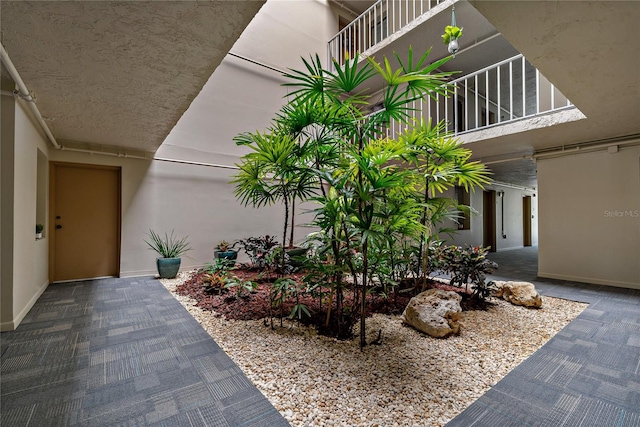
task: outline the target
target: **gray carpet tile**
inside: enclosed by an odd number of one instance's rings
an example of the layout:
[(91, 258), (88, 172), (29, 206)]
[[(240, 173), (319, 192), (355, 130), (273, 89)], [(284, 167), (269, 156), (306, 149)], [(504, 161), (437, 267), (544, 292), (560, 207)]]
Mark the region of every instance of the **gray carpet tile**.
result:
[[(0, 335), (0, 424), (11, 426), (144, 426), (287, 426), (286, 421), (246, 378), (240, 370), (159, 282), (149, 278), (107, 279), (86, 282), (50, 285), (17, 330)], [(483, 427), (533, 426), (640, 427), (640, 291), (536, 278), (537, 253), (534, 247), (489, 255), (501, 265), (496, 279), (532, 281), (542, 294), (589, 303), (588, 308), (547, 343), (447, 425)]]
[(582, 313), (541, 348), (518, 366), (464, 411), (448, 423), (447, 427), (572, 426), (601, 427), (640, 426), (640, 290), (628, 289), (537, 278), (537, 247), (489, 254), (489, 258), (500, 264), (494, 280), (522, 280), (533, 282), (541, 294), (577, 301), (588, 302), (589, 306)]
[(289, 426), (286, 421), (203, 329), (158, 281), (151, 278), (104, 279), (89, 281), (49, 285), (17, 330), (0, 334), (0, 425), (5, 426), (234, 426)]

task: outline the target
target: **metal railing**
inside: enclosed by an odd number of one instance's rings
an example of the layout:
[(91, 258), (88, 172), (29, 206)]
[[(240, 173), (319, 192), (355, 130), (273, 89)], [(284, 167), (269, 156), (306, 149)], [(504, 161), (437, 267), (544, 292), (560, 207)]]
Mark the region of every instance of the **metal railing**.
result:
[[(572, 103), (532, 65), (522, 55), (518, 55), (452, 81), (452, 92), (449, 97), (438, 95), (427, 97), (410, 105), (413, 117), (427, 120), (430, 116), (435, 123), (444, 120), (447, 124), (447, 130), (457, 135), (507, 123), (549, 112), (573, 107)], [(391, 137), (405, 129), (408, 125), (396, 122), (391, 122), (386, 133)]]
[(329, 41), (328, 46), (329, 65), (334, 58), (341, 66), (347, 60), (354, 58), (357, 53), (365, 52), (391, 35), (402, 29), (432, 8), (446, 0), (379, 0), (364, 12)]

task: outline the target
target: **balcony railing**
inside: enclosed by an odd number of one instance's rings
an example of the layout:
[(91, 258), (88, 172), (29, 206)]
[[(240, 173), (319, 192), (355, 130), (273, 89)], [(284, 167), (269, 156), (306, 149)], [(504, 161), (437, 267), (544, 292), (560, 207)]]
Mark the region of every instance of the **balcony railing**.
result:
[[(413, 109), (412, 114), (416, 119), (432, 117), (433, 122), (447, 121), (447, 130), (457, 135), (463, 133), (487, 128), (550, 112), (573, 107), (572, 103), (531, 64), (522, 55), (518, 55), (452, 81), (452, 92), (449, 97), (438, 95), (434, 98), (428, 97), (409, 106)], [(386, 133), (392, 137), (397, 133), (402, 132), (407, 125), (395, 122), (391, 122)]]
[(341, 65), (347, 60), (352, 59), (355, 55), (366, 51), (406, 26), (431, 9), (445, 0), (379, 0), (330, 40), (328, 44), (329, 65), (334, 58)]

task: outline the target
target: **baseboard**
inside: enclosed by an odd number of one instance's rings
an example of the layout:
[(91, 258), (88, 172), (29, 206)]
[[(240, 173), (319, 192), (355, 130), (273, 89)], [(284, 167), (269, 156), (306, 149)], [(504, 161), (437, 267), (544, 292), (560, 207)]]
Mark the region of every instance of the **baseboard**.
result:
[(49, 284), (48, 279), (38, 290), (26, 305), (14, 319), (13, 322), (6, 322), (8, 323), (12, 323), (13, 329), (9, 330), (15, 330), (19, 325), (27, 314), (35, 304), (38, 299), (46, 289)]
[(9, 321), (11, 322), (4, 322), (0, 323), (0, 332), (4, 332), (11, 331), (15, 330), (15, 326), (14, 321)]
[[(159, 274), (156, 268), (151, 270), (138, 270), (134, 271), (120, 272), (120, 277), (123, 278), (137, 277), (146, 276), (156, 276)], [(201, 264), (202, 265), (197, 265), (181, 266), (179, 270), (180, 272), (203, 268), (205, 266)]]
[(636, 289), (640, 289), (640, 283), (627, 282), (610, 280), (606, 280), (594, 278), (566, 275), (557, 274), (538, 271), (538, 277), (584, 283), (590, 284), (603, 285), (607, 286), (625, 288)]
[(148, 270), (140, 270), (123, 272), (121, 271), (119, 277), (124, 278), (136, 277), (157, 275), (157, 270), (155, 269), (152, 269)]
[(511, 246), (513, 247), (501, 248), (496, 249), (496, 252), (506, 252), (519, 249), (523, 249), (525, 247), (523, 246)]

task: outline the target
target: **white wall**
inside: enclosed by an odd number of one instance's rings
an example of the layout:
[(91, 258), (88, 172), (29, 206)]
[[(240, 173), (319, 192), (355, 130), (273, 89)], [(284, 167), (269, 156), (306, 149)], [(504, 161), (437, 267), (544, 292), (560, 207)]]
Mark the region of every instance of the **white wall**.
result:
[(229, 183), (231, 170), (164, 162), (101, 156), (65, 151), (51, 150), (50, 161), (108, 165), (121, 167), (122, 179), (122, 222), (120, 270), (122, 277), (152, 274), (156, 272), (155, 261), (156, 255), (144, 242), (150, 229), (161, 233), (174, 231), (177, 236), (188, 236), (193, 250), (183, 257), (181, 269), (185, 270), (201, 266), (213, 260), (213, 248), (219, 240), (230, 240), (261, 234), (274, 234), (279, 235), (283, 210), (278, 206), (258, 210), (241, 206), (233, 195), (233, 187)]
[[(239, 156), (249, 151), (245, 147), (236, 147), (231, 138), (242, 132), (263, 130), (269, 125), (275, 114), (286, 101), (285, 96), (290, 89), (281, 86), (285, 81), (280, 72), (228, 55), (217, 69), (170, 133), (156, 154), (160, 157), (175, 156), (181, 158), (234, 165)], [(316, 0), (290, 1), (286, 0), (269, 0), (261, 9), (232, 48), (230, 52), (273, 68), (287, 72), (291, 69), (305, 70), (301, 59), (318, 53), (323, 62), (326, 58), (327, 41), (337, 32), (337, 19), (326, 1)]]
[[(492, 184), (485, 189), (505, 193), (502, 197), (496, 196), (496, 250), (500, 251), (523, 247), (523, 196), (533, 196), (536, 192), (529, 189), (519, 189), (497, 184)], [(484, 222), (483, 209), (483, 190), (478, 189), (470, 194), (471, 200), (471, 207), (477, 212), (471, 216), (471, 225), (470, 230), (460, 230), (453, 237), (446, 239), (448, 243), (463, 246), (467, 245), (476, 246), (483, 246), (483, 226)], [(538, 218), (537, 197), (532, 197), (532, 245), (538, 245)], [(504, 230), (506, 238), (502, 237), (502, 218), (501, 211), (502, 203), (504, 203)], [(454, 192), (450, 191), (444, 194), (448, 197), (454, 197)], [(454, 223), (447, 223), (448, 227), (455, 227)]]
[(301, 69), (300, 57), (308, 58), (312, 55), (319, 54), (321, 60), (325, 62), (327, 54), (327, 43), (338, 31), (338, 17), (331, 8), (327, 0), (268, 0), (232, 48), (231, 52), (283, 69), (289, 67)]
[[(212, 261), (214, 246), (221, 240), (232, 241), (241, 238), (267, 234), (281, 237), (284, 209), (281, 205), (258, 209), (240, 206), (233, 194), (234, 187), (229, 182), (235, 171), (230, 169), (92, 155), (67, 151), (52, 150), (51, 160), (56, 161), (122, 166), (122, 207), (121, 276), (131, 276), (155, 273), (155, 254), (143, 243), (150, 228), (160, 232), (175, 230), (176, 235), (188, 235), (193, 249), (183, 260), (181, 269), (189, 269)], [(264, 130), (286, 100), (287, 89), (280, 85), (285, 82), (280, 73), (232, 56), (227, 56), (211, 77), (156, 153), (156, 157), (182, 160), (227, 166), (234, 166), (248, 149), (234, 145), (233, 137), (242, 132)], [(337, 29), (337, 21), (326, 1), (271, 1), (266, 3), (234, 46), (231, 52), (282, 70), (289, 68), (304, 69), (300, 57), (318, 52), (323, 60), (326, 56), (326, 43)], [(308, 231), (303, 227), (296, 227), (296, 239), (301, 239)], [(309, 220), (303, 217), (296, 221), (301, 225)]]
[[(16, 106), (15, 119), (12, 110), (15, 101), (10, 97), (2, 96), (2, 179), (1, 220), (2, 245), (0, 323), (2, 330), (14, 329), (48, 284), (48, 239), (35, 241), (37, 182), (37, 148), (41, 149), (50, 161), (113, 165), (122, 167), (122, 232), (120, 269), (123, 276), (155, 273), (155, 254), (143, 242), (150, 228), (161, 232), (174, 230), (179, 235), (188, 235), (194, 249), (183, 262), (183, 269), (201, 265), (213, 259), (213, 246), (219, 241), (266, 234), (280, 235), (284, 211), (280, 205), (258, 210), (240, 206), (233, 195), (233, 186), (228, 183), (234, 170), (173, 163), (122, 158), (48, 149), (46, 141), (21, 108)], [(155, 155), (161, 157), (233, 166), (248, 149), (234, 145), (232, 138), (239, 133), (264, 129), (284, 102), (287, 89), (280, 86), (284, 81), (280, 73), (229, 55), (218, 68)], [(300, 57), (318, 53), (324, 61), (326, 54), (326, 43), (337, 30), (337, 20), (326, 0), (284, 1), (270, 0), (261, 10), (233, 48), (231, 52), (278, 69), (303, 68)], [(302, 227), (295, 235), (299, 238), (307, 233)], [(45, 236), (50, 227), (45, 223)]]
[(173, 228), (178, 235), (188, 235), (193, 250), (183, 257), (182, 269), (187, 269), (202, 265), (213, 260), (213, 248), (221, 240), (233, 241), (245, 237), (268, 234), (278, 236), (284, 211), (279, 205), (258, 210), (240, 205), (233, 194), (233, 186), (229, 184), (230, 170), (160, 162), (152, 162), (138, 190), (137, 194), (124, 213), (123, 229), (121, 274), (125, 276), (144, 274), (155, 272), (155, 253), (149, 250), (143, 241), (149, 228), (153, 228), (157, 231), (171, 231)]
[(0, 109), (0, 230), (0, 331), (14, 329), (13, 316), (13, 226), (14, 211), (13, 206), (14, 184), (14, 152), (15, 102), (13, 97), (2, 95)]
[(622, 148), (617, 152), (599, 151), (553, 158), (538, 159), (539, 205), (540, 216), (539, 235), (539, 276), (576, 281), (636, 288), (640, 288), (640, 146)]
[[(483, 191), (479, 189), (470, 194), (470, 205), (476, 212), (471, 214), (471, 224), (469, 230), (460, 230), (450, 238), (447, 236), (439, 236), (443, 239), (446, 239), (447, 243), (462, 246), (470, 245), (473, 246), (482, 246), (483, 242)], [(455, 197), (455, 192), (452, 189), (443, 195), (447, 197)], [(456, 224), (452, 222), (447, 222), (446, 227), (457, 228)]]
[[(12, 182), (13, 198), (5, 204), (3, 199), (3, 209), (13, 209), (12, 230), (6, 229), (3, 222), (3, 240), (7, 233), (12, 233), (12, 244), (3, 246), (3, 252), (10, 251), (11, 265), (8, 276), (3, 275), (2, 321), (1, 330), (12, 330), (19, 324), (48, 285), (48, 239), (35, 240), (37, 186), (37, 168), (38, 148), (47, 156), (48, 151), (47, 142), (34, 122), (22, 101), (17, 102), (3, 95), (3, 107), (10, 107), (11, 103), (15, 102), (13, 121), (14, 130), (13, 139), (5, 140), (4, 134), (2, 144), (13, 144), (13, 161), (5, 159), (10, 162), (6, 165), (12, 170)], [(7, 267), (5, 263), (8, 259), (3, 257), (3, 270)], [(11, 109), (3, 109), (3, 115)], [(3, 178), (3, 193), (5, 187)], [(48, 229), (46, 222), (44, 229)]]
[[(523, 225), (523, 197), (527, 195), (532, 196), (535, 191), (516, 189), (495, 184), (491, 187), (498, 192), (504, 192), (502, 197), (496, 197), (496, 215), (497, 247), (497, 251), (519, 248), (523, 247), (524, 232)], [(537, 197), (532, 197), (532, 244), (537, 245)], [(502, 204), (504, 204), (504, 222), (502, 219)], [(504, 235), (501, 234), (504, 230)]]

